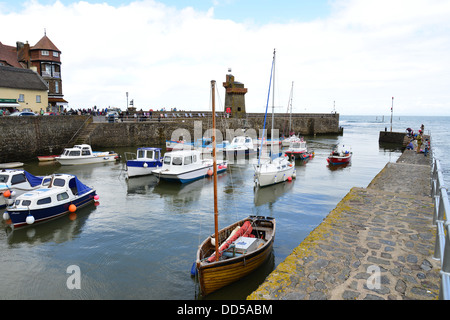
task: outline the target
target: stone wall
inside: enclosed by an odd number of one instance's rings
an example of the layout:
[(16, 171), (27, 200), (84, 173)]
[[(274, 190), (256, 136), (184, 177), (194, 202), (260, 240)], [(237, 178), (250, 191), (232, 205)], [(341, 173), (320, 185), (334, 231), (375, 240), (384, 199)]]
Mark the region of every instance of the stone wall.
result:
[[(33, 160), (39, 155), (60, 154), (65, 147), (74, 145), (75, 136), (82, 132), (81, 128), (92, 119), (87, 116), (39, 116), (37, 117), (0, 117), (0, 123), (2, 134), (0, 138), (0, 162), (25, 161)], [(94, 148), (99, 148), (153, 146), (163, 146), (166, 140), (179, 140), (181, 136), (192, 140), (201, 138), (212, 125), (212, 120), (208, 116), (200, 118), (183, 118), (172, 119), (168, 118), (143, 121), (130, 120), (125, 122), (111, 123), (104, 122), (104, 117), (99, 117), (95, 128), (90, 135), (88, 143)], [(339, 126), (339, 114), (334, 114), (301, 114), (292, 117), (292, 127), (295, 132), (302, 135), (325, 134), (337, 134), (341, 133)], [(246, 129), (256, 137), (260, 137), (263, 128), (264, 114), (247, 114), (247, 119), (230, 119), (219, 116), (216, 120), (217, 129), (222, 133), (223, 140), (230, 140), (235, 135), (239, 134), (239, 129)], [(278, 128), (281, 136), (283, 128), (289, 129), (289, 117), (277, 115), (274, 128)], [(267, 135), (270, 136), (271, 122), (271, 117), (267, 116)], [(219, 136), (218, 141), (222, 140)]]

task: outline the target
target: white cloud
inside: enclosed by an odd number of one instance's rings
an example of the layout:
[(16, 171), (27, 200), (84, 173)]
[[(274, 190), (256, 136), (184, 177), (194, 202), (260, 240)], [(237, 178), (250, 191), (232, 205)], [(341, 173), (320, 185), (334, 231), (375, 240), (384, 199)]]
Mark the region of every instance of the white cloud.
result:
[[(298, 112), (331, 112), (335, 100), (337, 111), (344, 114), (389, 114), (391, 97), (395, 97), (395, 110), (400, 114), (450, 114), (449, 90), (450, 78), (448, 55), (450, 44), (449, 29), (450, 3), (446, 0), (369, 0), (365, 1), (341, 0), (334, 2), (334, 10), (328, 18), (307, 22), (291, 22), (258, 26), (214, 18), (214, 7), (203, 13), (188, 7), (180, 11), (152, 0), (138, 1), (117, 7), (106, 4), (90, 4), (82, 1), (69, 5), (64, 5), (58, 1), (51, 5), (42, 5), (36, 0), (31, 0), (20, 13), (0, 14), (0, 30), (10, 30), (0, 40), (5, 44), (14, 45), (16, 41), (29, 41), (32, 46), (42, 37), (45, 27), (49, 37), (61, 51), (63, 86), (65, 97), (72, 107), (113, 106), (126, 107), (126, 91), (138, 108), (173, 107), (196, 110), (207, 110), (209, 106), (209, 81), (215, 78), (220, 88), (228, 68), (232, 68), (237, 81), (243, 82), (249, 90), (246, 96), (246, 109), (253, 112), (263, 112), (266, 101), (273, 47), (277, 49), (276, 94), (279, 113), (286, 110), (292, 80), (294, 84), (294, 110)], [(223, 105), (224, 91), (221, 87), (220, 95)]]

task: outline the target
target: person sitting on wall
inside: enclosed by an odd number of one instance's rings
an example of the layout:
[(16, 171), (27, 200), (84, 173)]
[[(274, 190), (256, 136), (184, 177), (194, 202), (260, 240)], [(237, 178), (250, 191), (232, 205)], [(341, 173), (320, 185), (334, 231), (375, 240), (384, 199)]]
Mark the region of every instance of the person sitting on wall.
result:
[(409, 150), (413, 150), (414, 148), (414, 144), (413, 146), (412, 139), (407, 146), (406, 149)]

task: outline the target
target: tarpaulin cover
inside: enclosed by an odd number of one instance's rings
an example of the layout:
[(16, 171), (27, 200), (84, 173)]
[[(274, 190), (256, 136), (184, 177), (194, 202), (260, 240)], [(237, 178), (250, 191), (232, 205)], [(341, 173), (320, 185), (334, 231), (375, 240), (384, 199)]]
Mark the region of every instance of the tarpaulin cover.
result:
[(41, 177), (35, 176), (24, 170), (24, 173), (31, 186), (34, 187), (41, 184), (43, 179), (43, 177)]

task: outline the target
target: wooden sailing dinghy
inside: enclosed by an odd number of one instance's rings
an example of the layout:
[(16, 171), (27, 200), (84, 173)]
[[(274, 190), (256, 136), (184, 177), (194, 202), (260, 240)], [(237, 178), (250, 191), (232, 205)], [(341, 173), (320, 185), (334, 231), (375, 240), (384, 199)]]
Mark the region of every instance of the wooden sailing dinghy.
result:
[(199, 246), (196, 257), (195, 270), (200, 284), (201, 294), (205, 296), (227, 285), (232, 283), (249, 274), (261, 265), (269, 256), (272, 250), (276, 227), (275, 219), (270, 217), (250, 216), (218, 231), (217, 185), (215, 119), (215, 81), (211, 81), (212, 89), (213, 138), (214, 184), (214, 207), (215, 229), (214, 234), (210, 236)]

